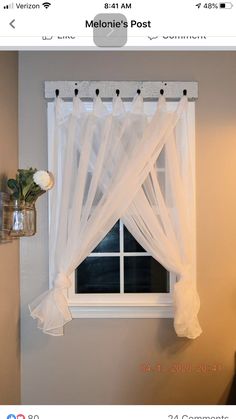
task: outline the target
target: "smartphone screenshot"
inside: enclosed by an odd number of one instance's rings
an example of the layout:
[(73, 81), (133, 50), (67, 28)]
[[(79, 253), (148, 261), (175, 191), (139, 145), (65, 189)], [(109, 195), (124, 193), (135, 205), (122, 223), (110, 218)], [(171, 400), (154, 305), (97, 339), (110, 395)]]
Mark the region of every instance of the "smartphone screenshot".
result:
[(174, 419), (234, 419), (236, 412), (236, 263), (236, 1), (221, 2), (132, 0), (127, 2), (56, 0), (33, 2), (0, 0), (0, 342), (0, 419), (102, 418), (119, 417)]

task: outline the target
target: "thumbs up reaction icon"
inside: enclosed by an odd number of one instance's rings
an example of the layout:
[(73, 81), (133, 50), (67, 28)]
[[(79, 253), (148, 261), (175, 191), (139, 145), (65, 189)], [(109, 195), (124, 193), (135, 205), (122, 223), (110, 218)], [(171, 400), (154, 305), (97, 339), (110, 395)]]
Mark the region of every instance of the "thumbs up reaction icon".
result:
[(7, 419), (16, 419), (16, 416), (12, 414), (9, 414), (7, 417)]

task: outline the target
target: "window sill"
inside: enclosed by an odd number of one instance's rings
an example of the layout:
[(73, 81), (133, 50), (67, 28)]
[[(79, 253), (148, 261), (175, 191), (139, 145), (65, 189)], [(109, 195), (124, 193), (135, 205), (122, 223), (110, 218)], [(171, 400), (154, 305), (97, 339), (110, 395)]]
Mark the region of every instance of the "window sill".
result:
[(164, 304), (161, 306), (124, 306), (98, 306), (100, 305), (94, 306), (81, 305), (79, 306), (70, 306), (70, 310), (73, 318), (173, 318), (173, 304)]

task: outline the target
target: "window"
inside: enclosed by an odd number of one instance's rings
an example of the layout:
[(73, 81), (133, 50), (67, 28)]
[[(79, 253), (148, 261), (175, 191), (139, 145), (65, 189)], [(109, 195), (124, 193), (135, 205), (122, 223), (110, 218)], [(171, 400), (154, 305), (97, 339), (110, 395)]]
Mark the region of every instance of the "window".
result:
[[(67, 296), (73, 317), (93, 317), (108, 318), (112, 317), (131, 318), (173, 317), (173, 287), (177, 277), (173, 273), (168, 272), (141, 247), (125, 227), (120, 219), (107, 235), (87, 258), (82, 263), (76, 270), (72, 276), (72, 285)], [(162, 180), (161, 190), (165, 193), (165, 154), (162, 150), (157, 163), (157, 169), (160, 173)], [(48, 102), (49, 164), (50, 169), (50, 146), (52, 139), (53, 104)], [(146, 115), (151, 117), (156, 109), (156, 102), (144, 102)], [(168, 103), (171, 111), (176, 107), (176, 103), (172, 102)], [(85, 102), (87, 109), (92, 109), (92, 102)], [(192, 111), (191, 115), (194, 123), (194, 104), (192, 103)], [(71, 110), (71, 102), (66, 103), (69, 113)], [(111, 108), (112, 104), (107, 102), (106, 106)], [(128, 110), (130, 105), (128, 101), (126, 105)]]
[(114, 294), (125, 293), (169, 293), (169, 275), (167, 271), (143, 249), (128, 231), (121, 221), (118, 221), (112, 229), (90, 255), (77, 269), (75, 275), (75, 294), (104, 293), (110, 293)]

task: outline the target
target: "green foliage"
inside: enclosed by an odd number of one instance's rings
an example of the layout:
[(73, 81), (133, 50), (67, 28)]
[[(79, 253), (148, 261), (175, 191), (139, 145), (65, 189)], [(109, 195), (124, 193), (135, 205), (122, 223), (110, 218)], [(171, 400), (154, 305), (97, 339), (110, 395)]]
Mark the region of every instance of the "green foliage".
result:
[(12, 196), (16, 199), (18, 199), (20, 194), (19, 184), (18, 184), (17, 180), (13, 179), (9, 179), (7, 183), (7, 184), (9, 188), (12, 192)]
[(12, 199), (16, 199), (30, 203), (34, 203), (40, 195), (46, 192), (43, 190), (34, 182), (33, 177), (34, 173), (37, 172), (37, 169), (30, 168), (28, 169), (18, 169), (15, 179), (9, 179), (7, 183), (8, 187), (11, 191)]

